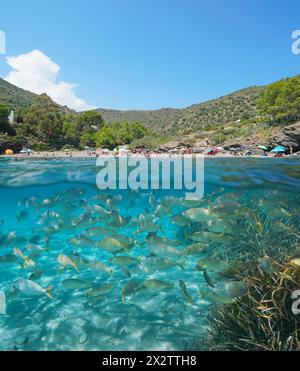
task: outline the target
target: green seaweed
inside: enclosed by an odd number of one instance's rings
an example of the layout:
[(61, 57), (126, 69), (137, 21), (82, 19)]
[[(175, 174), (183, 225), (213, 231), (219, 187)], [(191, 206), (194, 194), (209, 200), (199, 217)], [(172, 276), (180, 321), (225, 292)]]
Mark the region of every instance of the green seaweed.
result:
[(243, 281), (248, 285), (248, 293), (243, 297), (235, 300), (234, 304), (215, 306), (207, 318), (207, 325), (205, 347), (206, 349), (215, 351), (219, 350), (226, 351), (293, 351), (300, 350), (300, 315), (296, 316), (292, 310), (293, 301), (292, 294), (294, 291), (299, 290), (300, 284), (300, 279), (299, 268), (292, 265), (289, 260), (285, 260), (288, 262), (283, 264), (278, 262), (280, 269), (279, 273), (268, 274), (264, 272), (258, 263), (243, 277)]

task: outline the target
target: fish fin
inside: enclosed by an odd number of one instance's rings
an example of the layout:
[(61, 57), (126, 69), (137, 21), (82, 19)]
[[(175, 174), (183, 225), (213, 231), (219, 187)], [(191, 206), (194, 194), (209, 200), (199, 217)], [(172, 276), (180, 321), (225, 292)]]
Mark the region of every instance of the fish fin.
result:
[(73, 266), (75, 270), (79, 273), (80, 273), (80, 271), (78, 267), (77, 268), (77, 263), (76, 265), (75, 262)]
[(124, 275), (128, 276), (126, 277), (131, 277), (131, 275), (130, 271), (126, 268), (122, 267), (121, 269)]
[(152, 252), (150, 252), (149, 255), (146, 256), (146, 260), (150, 258), (155, 258), (156, 256), (157, 255)]
[(176, 264), (183, 270), (185, 269), (185, 262), (180, 263), (182, 262)]
[(135, 240), (135, 244), (140, 247), (142, 248), (143, 247), (147, 244), (147, 241), (139, 241)]
[(203, 269), (203, 275), (206, 282), (209, 287), (214, 288), (214, 285), (208, 274), (207, 270), (205, 269)]
[(122, 303), (125, 304), (126, 303), (125, 298), (126, 300), (124, 293), (124, 289), (123, 287), (121, 291)]
[(30, 261), (33, 261), (28, 257), (25, 256), (23, 257), (26, 267), (29, 267), (30, 265)]
[(50, 299), (54, 299), (54, 298), (51, 292), (53, 290), (53, 286), (49, 286), (46, 290), (46, 293), (45, 291), (46, 297), (47, 295)]
[(206, 296), (206, 292), (204, 290), (200, 290), (199, 293), (201, 298), (204, 298)]

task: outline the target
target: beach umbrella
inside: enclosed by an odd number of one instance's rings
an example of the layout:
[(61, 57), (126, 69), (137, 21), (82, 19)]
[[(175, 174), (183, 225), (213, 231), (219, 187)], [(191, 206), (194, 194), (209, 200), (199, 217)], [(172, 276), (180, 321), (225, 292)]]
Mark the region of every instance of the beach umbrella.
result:
[(5, 155), (13, 155), (14, 153), (14, 151), (10, 149), (8, 149), (5, 151)]
[(286, 148), (281, 146), (278, 146), (274, 148), (271, 152), (274, 153), (284, 153), (286, 150)]
[(268, 147), (261, 145), (259, 146), (258, 147), (258, 148), (264, 151), (268, 151), (269, 150)]

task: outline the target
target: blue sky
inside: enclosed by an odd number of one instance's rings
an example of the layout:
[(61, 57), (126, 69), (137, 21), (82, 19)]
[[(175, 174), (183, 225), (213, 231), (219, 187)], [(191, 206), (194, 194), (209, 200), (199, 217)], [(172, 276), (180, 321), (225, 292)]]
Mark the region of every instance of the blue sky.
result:
[[(292, 0), (287, 2), (272, 0), (209, 0), (87, 0), (13, 1), (1, 3), (0, 28), (7, 34), (7, 57), (14, 57), (37, 50), (49, 57), (59, 68), (50, 79), (55, 79), (55, 85), (62, 81), (78, 85), (66, 87), (67, 93), (73, 92), (90, 106), (123, 109), (154, 109), (164, 107), (183, 107), (223, 95), (250, 85), (260, 85), (300, 73), (300, 55), (296, 56), (291, 53), (291, 33), (300, 27), (300, 2)], [(11, 65), (17, 65), (18, 73), (10, 76), (9, 81), (19, 82), (27, 87), (34, 78), (33, 74), (27, 74), (24, 64), (18, 67), (23, 60), (11, 60)], [(4, 56), (0, 56), (0, 77), (6, 77), (16, 68), (8, 65)], [(64, 94), (64, 89), (60, 84), (59, 93), (54, 85), (50, 88), (59, 96)], [(40, 86), (40, 80), (32, 87)]]

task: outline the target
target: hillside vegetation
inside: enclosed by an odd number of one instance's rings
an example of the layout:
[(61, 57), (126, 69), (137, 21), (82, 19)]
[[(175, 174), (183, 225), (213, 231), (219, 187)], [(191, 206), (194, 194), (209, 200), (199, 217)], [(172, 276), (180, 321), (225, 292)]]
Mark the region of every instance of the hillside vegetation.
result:
[[(7, 147), (18, 148), (25, 145), (38, 149), (65, 148), (82, 148), (99, 146), (109, 148), (113, 148), (123, 144), (128, 144), (132, 147), (144, 147), (153, 149), (170, 141), (179, 141), (188, 145), (197, 146), (208, 140), (213, 145), (223, 145), (231, 142), (242, 144), (267, 143), (274, 135), (278, 135), (287, 125), (300, 119), (300, 76), (279, 81), (264, 87), (251, 87), (211, 101), (194, 105), (184, 109), (164, 109), (153, 111), (123, 111), (99, 109), (78, 114), (53, 102), (46, 94), (36, 95), (18, 88), (0, 79), (0, 140), (1, 148)], [(17, 112), (17, 120), (11, 127), (6, 118), (11, 108)]]
[(0, 104), (4, 104), (5, 105), (10, 109), (18, 110), (29, 107), (32, 103), (36, 95), (28, 91), (26, 91), (15, 86), (0, 78)]
[(171, 122), (176, 122), (180, 118), (181, 114), (181, 110), (177, 109), (164, 108), (166, 109), (154, 110), (135, 110), (123, 111), (107, 109), (98, 109), (97, 112), (99, 112), (107, 123), (111, 123), (120, 121), (139, 122), (143, 123), (149, 128), (156, 131), (163, 131), (163, 128)]
[(256, 103), (264, 87), (252, 87), (234, 93), (211, 101), (199, 104), (183, 109), (165, 109), (149, 111), (127, 111), (109, 110), (101, 109), (97, 110), (102, 116), (106, 122), (111, 122), (127, 120), (128, 121), (137, 121), (143, 123), (151, 130), (162, 133), (175, 134), (187, 134), (201, 130), (204, 128), (219, 127), (240, 120), (244, 120), (254, 118), (258, 115), (257, 105)]

